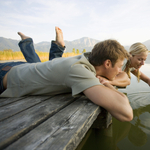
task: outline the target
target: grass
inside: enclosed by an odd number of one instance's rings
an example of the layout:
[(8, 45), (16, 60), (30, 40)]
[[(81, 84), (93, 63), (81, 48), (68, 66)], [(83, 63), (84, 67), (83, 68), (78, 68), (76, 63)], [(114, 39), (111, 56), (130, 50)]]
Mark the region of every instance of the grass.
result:
[[(0, 51), (0, 60), (4, 60), (2, 61), (9, 60), (24, 60), (25, 59), (22, 53), (20, 52), (22, 51), (18, 51), (14, 52), (10, 49), (5, 49), (7, 50)], [(44, 52), (36, 51), (36, 52), (40, 58), (42, 62), (50, 60), (49, 59), (49, 52)], [(66, 52), (68, 53), (64, 53), (62, 57), (67, 57), (74, 56), (82, 54), (81, 53), (77, 53), (79, 54), (75, 53), (71, 52), (73, 53)]]

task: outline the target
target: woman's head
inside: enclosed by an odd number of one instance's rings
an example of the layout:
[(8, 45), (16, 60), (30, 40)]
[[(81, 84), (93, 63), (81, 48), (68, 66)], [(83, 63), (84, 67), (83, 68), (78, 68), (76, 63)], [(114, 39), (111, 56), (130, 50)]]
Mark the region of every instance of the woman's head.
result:
[(148, 54), (148, 50), (144, 44), (140, 43), (135, 43), (132, 45), (131, 46), (129, 50), (130, 56), (131, 54), (130, 61), (130, 67), (135, 67), (133, 68), (138, 69), (143, 65), (144, 65), (146, 59)]
[(146, 58), (147, 60), (148, 51), (147, 47), (143, 44), (139, 42), (138, 43), (134, 43), (133, 46), (132, 44), (129, 50), (130, 56), (130, 58), (126, 66), (126, 71), (129, 77), (131, 77), (130, 74), (130, 68), (134, 67), (137, 71), (136, 75), (139, 82), (140, 78), (140, 75), (139, 70), (142, 65), (144, 65)]

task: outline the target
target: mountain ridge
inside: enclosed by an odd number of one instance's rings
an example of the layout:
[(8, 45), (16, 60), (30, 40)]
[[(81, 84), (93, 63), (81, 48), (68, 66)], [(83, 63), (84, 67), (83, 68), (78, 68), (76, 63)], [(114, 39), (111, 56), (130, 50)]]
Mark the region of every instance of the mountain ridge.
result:
[[(77, 50), (78, 49), (81, 54), (84, 48), (86, 50), (86, 52), (90, 52), (95, 44), (100, 41), (98, 40), (87, 37), (82, 37), (82, 38), (71, 41), (69, 41), (65, 40), (66, 50), (66, 52), (72, 52), (73, 49)], [(0, 49), (1, 51), (5, 49), (10, 49), (14, 51), (20, 51), (19, 46), (18, 47), (19, 40), (16, 40), (8, 38), (0, 37)], [(44, 41), (34, 44), (36, 50), (45, 52), (49, 52), (50, 46), (51, 46), (51, 42)], [(145, 45), (146, 45), (146, 46), (150, 51), (150, 40), (148, 40), (142, 43)], [(126, 50), (129, 50), (129, 46), (127, 45), (125, 46), (124, 46)]]

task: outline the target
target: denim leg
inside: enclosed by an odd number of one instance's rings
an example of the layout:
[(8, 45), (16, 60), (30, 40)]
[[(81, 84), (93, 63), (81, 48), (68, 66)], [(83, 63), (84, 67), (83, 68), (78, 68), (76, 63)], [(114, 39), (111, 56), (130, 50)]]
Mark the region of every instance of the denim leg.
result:
[(20, 65), (25, 63), (27, 62), (9, 62), (5, 63), (0, 63), (0, 94), (4, 91), (5, 91), (3, 84), (3, 78), (8, 71), (14, 66)]
[(33, 44), (33, 40), (30, 38), (23, 40), (18, 43), (20, 44), (18, 44), (25, 58), (28, 63), (32, 63), (41, 62), (40, 58), (38, 56), (35, 51)]
[(65, 49), (65, 47), (58, 46), (58, 45), (53, 42), (55, 41), (52, 41), (51, 44), (51, 46), (49, 54), (49, 60), (51, 60), (55, 58), (62, 57), (63, 53)]

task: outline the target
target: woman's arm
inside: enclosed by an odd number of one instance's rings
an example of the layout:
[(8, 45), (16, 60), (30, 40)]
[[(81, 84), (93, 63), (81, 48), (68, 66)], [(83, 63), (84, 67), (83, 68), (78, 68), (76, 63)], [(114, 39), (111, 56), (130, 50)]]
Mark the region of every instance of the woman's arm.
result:
[[(145, 74), (140, 71), (140, 79), (144, 81), (145, 82), (150, 86), (150, 78), (145, 75)], [(131, 74), (134, 74), (136, 77), (136, 74), (137, 70), (135, 70), (131, 72), (133, 73)]]
[(122, 72), (118, 74), (113, 81), (110, 81), (110, 84), (113, 85), (120, 87), (127, 87), (125, 86), (130, 85), (130, 80), (128, 76), (125, 72)]
[(108, 83), (114, 86), (123, 87), (125, 87), (130, 84), (130, 80), (128, 76), (125, 72), (122, 72), (118, 74), (113, 81), (111, 81), (99, 76), (96, 78), (100, 78), (99, 79), (102, 84), (107, 82)]

